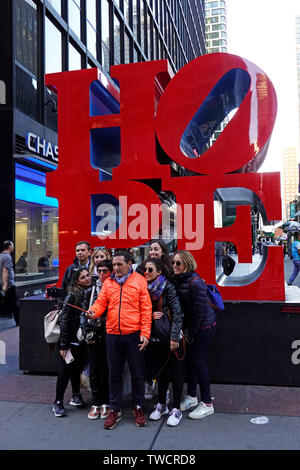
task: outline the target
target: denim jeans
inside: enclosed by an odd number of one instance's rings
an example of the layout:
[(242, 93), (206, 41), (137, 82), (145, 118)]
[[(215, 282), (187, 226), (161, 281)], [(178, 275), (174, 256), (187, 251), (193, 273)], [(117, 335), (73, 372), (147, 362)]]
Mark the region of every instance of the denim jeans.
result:
[(300, 270), (300, 260), (293, 260), (294, 268), (292, 275), (291, 274), (289, 281), (288, 279), (288, 284), (292, 284), (298, 274)]
[(206, 359), (210, 344), (213, 338), (216, 326), (211, 326), (210, 328), (204, 329), (199, 329), (192, 344), (187, 345), (187, 354), (186, 359), (188, 378), (187, 394), (195, 398), (197, 394), (197, 383), (199, 384), (200, 392), (200, 400), (207, 404), (211, 403), (210, 384), (210, 376), (207, 364), (206, 363)]

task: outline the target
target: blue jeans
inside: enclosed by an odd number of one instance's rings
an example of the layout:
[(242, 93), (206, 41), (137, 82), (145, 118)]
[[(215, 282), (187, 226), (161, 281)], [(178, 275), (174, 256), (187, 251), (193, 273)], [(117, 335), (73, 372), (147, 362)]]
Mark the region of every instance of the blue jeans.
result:
[(293, 260), (294, 268), (292, 275), (291, 274), (289, 281), (288, 279), (288, 284), (292, 284), (298, 274), (300, 270), (300, 260)]
[(194, 339), (193, 343), (187, 346), (186, 364), (187, 364), (188, 381), (187, 394), (195, 398), (197, 394), (197, 383), (199, 384), (200, 392), (200, 400), (207, 404), (211, 403), (210, 384), (210, 376), (207, 364), (206, 363), (206, 359), (210, 344), (213, 338), (216, 326), (211, 326), (210, 328), (204, 329), (199, 329)]

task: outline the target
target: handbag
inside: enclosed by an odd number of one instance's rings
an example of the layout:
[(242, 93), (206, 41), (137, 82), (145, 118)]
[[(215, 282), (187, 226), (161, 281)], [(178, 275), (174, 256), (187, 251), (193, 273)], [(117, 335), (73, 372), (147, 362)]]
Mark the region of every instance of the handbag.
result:
[[(158, 319), (153, 320), (152, 325), (152, 334), (161, 341), (170, 339), (171, 331), (171, 322), (169, 317), (168, 314), (164, 313), (162, 317)], [(158, 305), (157, 309), (158, 311), (162, 311), (162, 296), (161, 296), (158, 301)]]
[(58, 309), (56, 310), (50, 311), (44, 318), (44, 335), (46, 342), (50, 344), (53, 343), (57, 343), (59, 339), (60, 335), (60, 328), (59, 323), (61, 312), (62, 311)]
[(225, 275), (229, 276), (233, 271), (236, 263), (233, 258), (232, 259), (229, 255), (225, 255), (223, 258), (222, 263), (223, 271)]

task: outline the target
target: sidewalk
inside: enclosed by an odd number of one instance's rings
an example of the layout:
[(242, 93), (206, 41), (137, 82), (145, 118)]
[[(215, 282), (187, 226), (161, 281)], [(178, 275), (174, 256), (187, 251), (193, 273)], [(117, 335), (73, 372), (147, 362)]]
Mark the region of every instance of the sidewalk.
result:
[[(69, 404), (71, 393), (68, 387), (65, 397), (65, 405), (69, 415), (64, 418), (56, 418), (51, 410), (55, 392), (56, 377), (50, 375), (24, 374), (19, 370), (18, 357), (18, 344), (19, 328), (14, 326), (14, 320), (0, 318), (0, 341), (4, 342), (6, 349), (5, 364), (0, 362), (0, 450), (135, 450), (156, 451), (177, 450), (183, 451), (206, 450), (300, 450), (300, 388), (292, 387), (282, 387), (212, 384), (212, 392), (215, 413), (202, 420), (190, 420), (185, 413), (178, 427), (174, 428), (166, 426), (166, 418), (157, 422), (148, 421), (145, 427), (137, 428), (134, 423), (129, 399), (124, 400), (124, 417), (113, 430), (105, 431), (102, 420), (91, 421), (87, 418), (90, 402), (90, 393), (85, 389), (81, 390), (88, 406), (84, 409), (74, 409)], [(251, 424), (250, 419), (259, 416), (267, 416), (270, 421), (266, 424)], [(285, 278), (289, 276), (292, 269), (292, 261), (285, 259)], [(153, 408), (155, 401), (145, 401), (144, 407), (148, 417)]]

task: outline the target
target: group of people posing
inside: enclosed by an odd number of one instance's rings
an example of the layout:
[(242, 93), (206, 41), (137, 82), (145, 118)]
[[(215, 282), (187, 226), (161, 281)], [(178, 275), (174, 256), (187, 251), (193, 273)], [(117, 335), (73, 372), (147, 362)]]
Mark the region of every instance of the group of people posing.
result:
[[(105, 248), (94, 248), (92, 254), (89, 243), (82, 241), (75, 246), (76, 257), (65, 273), (62, 286), (66, 293), (63, 303), (60, 321), (61, 334), (58, 346), (60, 366), (53, 409), (56, 417), (66, 416), (63, 400), (67, 385), (71, 381), (72, 395), (70, 406), (83, 407), (84, 403), (80, 390), (80, 378), (86, 350), (88, 351), (92, 405), (88, 413), (88, 419), (104, 418), (104, 429), (112, 429), (122, 418), (122, 378), (126, 359), (130, 370), (131, 380), (133, 416), (137, 426), (143, 426), (147, 420), (142, 406), (145, 396), (145, 389), (156, 379), (158, 386), (158, 401), (149, 417), (150, 420), (158, 420), (164, 415), (168, 415), (167, 426), (177, 426), (183, 417), (182, 412), (194, 408), (187, 416), (192, 419), (200, 419), (214, 412), (210, 390), (210, 378), (206, 358), (216, 327), (216, 312), (213, 306), (207, 302), (207, 286), (196, 271), (197, 265), (191, 253), (181, 249), (170, 257), (167, 247), (161, 239), (150, 241), (149, 255), (140, 265), (136, 265), (129, 250), (116, 250), (113, 255)], [(156, 325), (165, 315), (170, 321), (170, 335), (163, 339), (158, 338)], [(167, 403), (169, 384), (172, 384), (172, 406)], [(184, 382), (187, 382), (187, 395), (183, 398)], [(197, 384), (200, 390), (200, 402), (197, 396)]]

